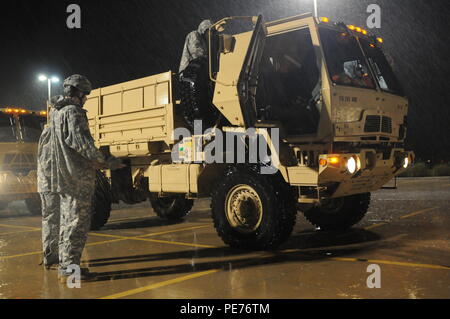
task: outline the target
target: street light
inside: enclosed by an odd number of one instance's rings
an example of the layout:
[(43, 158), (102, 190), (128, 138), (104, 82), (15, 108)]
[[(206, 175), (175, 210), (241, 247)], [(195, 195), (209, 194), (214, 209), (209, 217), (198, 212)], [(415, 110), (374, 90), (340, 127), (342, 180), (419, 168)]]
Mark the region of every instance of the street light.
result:
[(49, 77), (43, 74), (42, 74), (38, 76), (39, 81), (43, 82), (46, 81), (47, 81), (48, 85), (48, 99), (50, 102), (51, 94), (51, 83), (57, 83), (59, 82), (59, 78), (55, 76)]

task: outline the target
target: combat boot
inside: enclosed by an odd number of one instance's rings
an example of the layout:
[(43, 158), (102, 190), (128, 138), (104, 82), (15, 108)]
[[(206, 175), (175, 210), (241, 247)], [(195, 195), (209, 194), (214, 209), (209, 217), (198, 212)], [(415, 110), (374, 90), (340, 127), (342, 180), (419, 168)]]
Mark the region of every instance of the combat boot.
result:
[(50, 263), (48, 264), (43, 261), (40, 261), (42, 262), (38, 265), (42, 266), (43, 265), (46, 270), (58, 270), (59, 268), (59, 263)]

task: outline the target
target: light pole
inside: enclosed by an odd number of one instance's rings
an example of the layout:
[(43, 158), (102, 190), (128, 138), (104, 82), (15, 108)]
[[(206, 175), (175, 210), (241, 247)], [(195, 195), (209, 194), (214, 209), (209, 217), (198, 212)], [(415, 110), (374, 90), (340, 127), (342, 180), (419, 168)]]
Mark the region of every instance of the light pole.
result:
[(49, 77), (45, 75), (42, 74), (38, 76), (39, 81), (43, 82), (46, 81), (47, 81), (48, 85), (48, 99), (50, 102), (51, 94), (51, 83), (57, 83), (59, 82), (59, 78), (55, 76)]
[(318, 13), (317, 0), (314, 0), (314, 16), (317, 17), (318, 17)]

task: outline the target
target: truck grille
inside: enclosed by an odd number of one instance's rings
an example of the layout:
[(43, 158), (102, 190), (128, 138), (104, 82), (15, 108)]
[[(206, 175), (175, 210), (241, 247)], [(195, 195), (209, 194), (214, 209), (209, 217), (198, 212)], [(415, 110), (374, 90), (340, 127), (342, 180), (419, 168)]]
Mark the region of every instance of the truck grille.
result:
[(381, 131), (385, 133), (392, 133), (392, 119), (389, 117), (387, 117), (383, 116), (382, 119), (381, 127)]
[(365, 132), (370, 133), (376, 132), (380, 132), (380, 128), (381, 118), (380, 116), (367, 116), (365, 125), (364, 130)]
[(392, 133), (392, 120), (390, 117), (382, 116), (375, 116), (371, 115), (366, 117), (366, 120), (364, 130), (367, 133), (375, 133), (379, 132), (388, 133)]

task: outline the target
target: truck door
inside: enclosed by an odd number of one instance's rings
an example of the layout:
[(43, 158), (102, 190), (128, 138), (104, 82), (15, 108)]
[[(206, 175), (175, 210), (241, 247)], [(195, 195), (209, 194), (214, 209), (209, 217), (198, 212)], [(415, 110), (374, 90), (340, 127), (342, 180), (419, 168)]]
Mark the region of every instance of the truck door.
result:
[(259, 15), (253, 31), (245, 33), (239, 34), (233, 36), (233, 45), (232, 50), (225, 50), (220, 53), (219, 69), (216, 78), (211, 78), (216, 83), (214, 93), (213, 103), (231, 124), (247, 128), (254, 126), (256, 121), (256, 103), (255, 101), (260, 61), (263, 53), (265, 41), (267, 33), (263, 17)]

